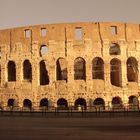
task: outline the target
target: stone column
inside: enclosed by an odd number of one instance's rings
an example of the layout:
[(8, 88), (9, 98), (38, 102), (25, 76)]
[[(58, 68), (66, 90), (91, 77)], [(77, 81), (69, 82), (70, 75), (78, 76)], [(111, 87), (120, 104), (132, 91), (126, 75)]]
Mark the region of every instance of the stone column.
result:
[(49, 80), (50, 83), (48, 84), (54, 84), (54, 83), (56, 80), (56, 63), (57, 53), (53, 52), (53, 47), (54, 49), (57, 45), (55, 41), (54, 40), (50, 40), (49, 43), (49, 50), (47, 50), (51, 52), (48, 52), (48, 57), (47, 55), (48, 60), (46, 64), (46, 69), (48, 70)]
[(106, 94), (106, 98), (104, 99), (105, 103), (105, 107), (107, 108), (105, 108), (108, 112), (112, 106), (112, 98), (110, 98), (110, 91), (105, 93)]
[(37, 44), (39, 43), (34, 41), (32, 44), (32, 55), (31, 53), (32, 60), (31, 64), (32, 66), (32, 87), (37, 87), (39, 84), (39, 60), (38, 62), (39, 54), (39, 47), (41, 47)]
[(128, 105), (129, 99), (127, 93), (128, 95), (128, 90), (126, 89), (125, 88), (123, 92), (124, 96), (123, 94), (123, 100), (122, 101), (125, 108), (126, 109), (128, 109)]
[(1, 85), (2, 87), (6, 86), (7, 78), (8, 78), (8, 74), (7, 63), (8, 63), (7, 58), (7, 51), (9, 51), (5, 49), (8, 48), (8, 49), (10, 48), (6, 45), (1, 45)]
[(111, 86), (110, 72), (110, 63), (108, 62), (109, 60), (105, 61), (104, 62), (104, 76), (105, 86), (105, 90), (110, 90)]
[[(16, 63), (16, 87), (19, 88), (21, 87), (21, 85), (23, 78), (23, 62), (21, 60), (17, 60), (19, 61), (14, 63)], [(19, 57), (19, 59), (20, 59), (20, 58)]]
[(126, 66), (127, 58), (127, 54), (126, 56), (127, 52), (126, 54), (127, 50), (127, 45), (125, 41), (119, 41), (120, 48), (121, 52), (121, 78), (122, 80), (121, 84), (122, 82), (122, 87), (125, 87), (127, 83), (127, 64)]
[(105, 86), (105, 90), (109, 90), (111, 87), (110, 71), (110, 56), (109, 52), (110, 44), (108, 40), (104, 40), (103, 45), (103, 56), (104, 60), (103, 58), (104, 62), (104, 76)]

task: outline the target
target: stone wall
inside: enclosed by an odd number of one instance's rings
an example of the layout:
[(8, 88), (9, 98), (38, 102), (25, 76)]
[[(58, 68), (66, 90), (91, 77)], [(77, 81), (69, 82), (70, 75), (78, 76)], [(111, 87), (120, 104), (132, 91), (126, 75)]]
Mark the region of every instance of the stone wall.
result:
[[(140, 68), (139, 64), (140, 60), (140, 28), (139, 24), (119, 23), (92, 23), (79, 23), (57, 24), (50, 24), (33, 26), (29, 26), (17, 28), (8, 29), (0, 31), (0, 46), (1, 60), (0, 58), (1, 74), (0, 101), (2, 106), (7, 106), (8, 99), (13, 99), (16, 101), (16, 105), (22, 107), (24, 99), (28, 99), (32, 102), (33, 106), (39, 106), (40, 100), (44, 98), (48, 99), (50, 106), (57, 106), (58, 99), (63, 98), (67, 100), (69, 106), (74, 106), (76, 100), (80, 98), (85, 99), (87, 107), (93, 105), (93, 101), (97, 98), (101, 98), (105, 101), (105, 105), (110, 105), (112, 101), (113, 97), (120, 97), (123, 104), (128, 105), (129, 97), (133, 95), (134, 96), (139, 97), (140, 89)], [(110, 63), (113, 58), (118, 59), (121, 63), (121, 69), (120, 86), (116, 86), (111, 84), (111, 69)], [(104, 79), (92, 79), (92, 60), (97, 57), (100, 57), (104, 63)], [(77, 80), (74, 79), (74, 62), (76, 58), (83, 58), (85, 62), (85, 68), (86, 78)], [(127, 60), (131, 57), (135, 58), (137, 62), (137, 69), (138, 81), (128, 81), (127, 74)], [(63, 58), (66, 60), (67, 68), (67, 80), (57, 80), (56, 63), (59, 58)], [(40, 85), (40, 67), (39, 63), (43, 60), (46, 66), (48, 72), (49, 80), (49, 84), (44, 85)], [(32, 72), (32, 77), (31, 81), (25, 80), (23, 77), (23, 64), (25, 60), (29, 60), (31, 64)], [(16, 76), (16, 81), (8, 81), (8, 64), (9, 60), (15, 62)], [(117, 55), (110, 55), (109, 50), (112, 43), (115, 43), (119, 45), (121, 54)], [(41, 54), (41, 49), (40, 51), (42, 45), (47, 45), (47, 53)], [(76, 31), (79, 30), (79, 36), (76, 36)]]

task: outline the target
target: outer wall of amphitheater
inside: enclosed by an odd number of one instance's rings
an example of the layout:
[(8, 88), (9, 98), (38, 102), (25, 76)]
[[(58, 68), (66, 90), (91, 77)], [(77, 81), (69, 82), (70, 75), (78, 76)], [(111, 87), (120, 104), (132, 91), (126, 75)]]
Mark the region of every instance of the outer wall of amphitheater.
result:
[(65, 106), (74, 106), (78, 105), (89, 106), (100, 105), (111, 106), (114, 104), (120, 104), (126, 107), (130, 104), (138, 105), (140, 100), (140, 63), (140, 24), (118, 23), (92, 23), (79, 23), (57, 24), (49, 24), (8, 29), (0, 31), (0, 53), (1, 57), (0, 62), (0, 68), (1, 72), (0, 77), (0, 102), (1, 106), (9, 106), (13, 105), (21, 107), (24, 106), (52, 106), (56, 107), (60, 105)]

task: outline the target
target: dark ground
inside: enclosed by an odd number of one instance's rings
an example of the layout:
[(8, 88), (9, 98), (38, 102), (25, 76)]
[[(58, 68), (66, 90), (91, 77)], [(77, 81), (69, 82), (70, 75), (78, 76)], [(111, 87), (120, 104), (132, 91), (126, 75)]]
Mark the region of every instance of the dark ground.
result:
[(44, 117), (22, 116), (0, 116), (0, 140), (140, 140), (140, 117), (111, 117), (95, 118), (97, 117), (91, 118), (69, 118), (58, 117), (48, 118)]

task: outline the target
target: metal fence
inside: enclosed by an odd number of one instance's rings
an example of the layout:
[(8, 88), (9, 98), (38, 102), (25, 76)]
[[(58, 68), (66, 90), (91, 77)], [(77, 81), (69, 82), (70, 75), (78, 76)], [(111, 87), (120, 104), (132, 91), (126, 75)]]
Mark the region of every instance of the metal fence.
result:
[(140, 110), (138, 105), (132, 105), (124, 106), (118, 105), (116, 106), (111, 106), (113, 107), (107, 106), (85, 106), (87, 107), (82, 106), (78, 106), (62, 107), (47, 106), (41, 107), (35, 106), (30, 108), (28, 107), (10, 106), (4, 106), (0, 111), (0, 115), (8, 115), (27, 116), (45, 116), (52, 117), (54, 116), (61, 117), (59, 116), (64, 117), (92, 117), (97, 116), (95, 117), (104, 116), (134, 116), (132, 115), (140, 116)]

